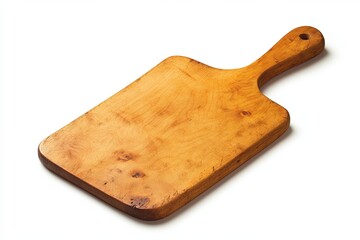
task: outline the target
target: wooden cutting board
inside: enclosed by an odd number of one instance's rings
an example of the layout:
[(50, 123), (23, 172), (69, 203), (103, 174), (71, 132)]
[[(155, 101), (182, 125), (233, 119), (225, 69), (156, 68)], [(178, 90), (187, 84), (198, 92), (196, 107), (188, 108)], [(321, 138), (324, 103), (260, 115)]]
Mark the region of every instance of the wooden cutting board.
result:
[(39, 146), (39, 155), (42, 162), (47, 168), (113, 206), (135, 217), (147, 220), (156, 220), (167, 216), (193, 199), (266, 147), (283, 134), (289, 126), (289, 115), (286, 109), (267, 98), (259, 90), (268, 80), (281, 73), (318, 55), (324, 48), (324, 38), (317, 29), (307, 26), (297, 28), (288, 33), (272, 48), (258, 60), (243, 68), (227, 70), (214, 68), (187, 57), (175, 56), (167, 58), (144, 75), (125, 88), (42, 141)]

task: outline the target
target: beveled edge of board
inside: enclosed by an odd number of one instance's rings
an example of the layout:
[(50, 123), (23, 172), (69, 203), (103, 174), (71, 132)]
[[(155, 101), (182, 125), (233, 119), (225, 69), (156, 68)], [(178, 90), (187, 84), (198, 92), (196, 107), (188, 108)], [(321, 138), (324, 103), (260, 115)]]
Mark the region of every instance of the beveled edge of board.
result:
[(229, 174), (245, 163), (254, 156), (270, 145), (286, 132), (290, 125), (290, 116), (287, 110), (282, 107), (287, 114), (285, 119), (278, 127), (274, 129), (257, 142), (234, 159), (229, 162), (221, 168), (211, 174), (208, 178), (201, 181), (185, 192), (166, 204), (155, 208), (137, 208), (126, 204), (100, 190), (57, 165), (40, 152), (43, 141), (38, 145), (38, 156), (41, 162), (49, 171), (62, 178), (81, 189), (89, 193), (95, 197), (105, 202), (111, 206), (132, 217), (147, 221), (156, 221), (166, 218), (179, 209), (182, 208), (194, 199), (211, 188)]

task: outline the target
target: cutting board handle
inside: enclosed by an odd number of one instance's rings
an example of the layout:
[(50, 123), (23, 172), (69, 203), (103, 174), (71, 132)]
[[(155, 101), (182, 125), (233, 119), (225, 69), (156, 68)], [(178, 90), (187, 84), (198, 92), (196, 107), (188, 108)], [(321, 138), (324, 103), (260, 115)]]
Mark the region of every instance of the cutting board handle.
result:
[(268, 80), (283, 72), (308, 60), (320, 54), (324, 48), (325, 43), (324, 38), (321, 32), (315, 28), (308, 26), (303, 26), (294, 29), (288, 33), (266, 53), (249, 66), (255, 68), (259, 74), (257, 78), (259, 87), (263, 86)]

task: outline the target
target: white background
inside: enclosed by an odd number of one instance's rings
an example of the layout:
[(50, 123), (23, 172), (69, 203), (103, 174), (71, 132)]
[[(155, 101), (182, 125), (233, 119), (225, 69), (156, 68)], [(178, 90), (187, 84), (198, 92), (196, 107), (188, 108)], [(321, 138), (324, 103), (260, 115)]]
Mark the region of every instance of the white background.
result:
[[(359, 56), (360, 52), (359, 5), (356, 1), (121, 1), (79, 0), (13, 0), (2, 2), (2, 38), (1, 125), (1, 221), (0, 238), (7, 239), (208, 239), (214, 238), (267, 239), (360, 239), (360, 168), (359, 137), (360, 131)], [(184, 55), (219, 68), (235, 68), (247, 65), (263, 54), (288, 31), (301, 25), (311, 25), (321, 30), (326, 40), (326, 51), (317, 58), (278, 77), (264, 88), (264, 93), (272, 99), (287, 108), (291, 116), (291, 128), (282, 138), (240, 169), (177, 213), (162, 221), (150, 223), (134, 219), (112, 208), (54, 175), (43, 167), (37, 157), (37, 146), (42, 139), (115, 93), (150, 69), (166, 57), (173, 55)]]

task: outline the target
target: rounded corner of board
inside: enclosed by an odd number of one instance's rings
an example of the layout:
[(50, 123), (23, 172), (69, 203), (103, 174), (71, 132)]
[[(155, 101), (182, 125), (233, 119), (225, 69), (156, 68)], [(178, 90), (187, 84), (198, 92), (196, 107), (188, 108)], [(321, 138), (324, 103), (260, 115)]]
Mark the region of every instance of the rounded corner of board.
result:
[(43, 141), (39, 143), (41, 144), (39, 144), (37, 149), (38, 157), (43, 166), (44, 166), (48, 169), (50, 170), (49, 165), (50, 160), (42, 153), (41, 149), (43, 142)]
[(284, 118), (287, 126), (291, 125), (290, 124), (290, 119), (291, 119), (289, 111), (287, 109), (283, 108), (284, 110)]
[(168, 216), (172, 214), (172, 212), (167, 212), (165, 208), (164, 207), (148, 208), (135, 208), (131, 207), (131, 210), (125, 211), (124, 212), (135, 218), (145, 221), (149, 222), (153, 221), (157, 221), (166, 219)]

